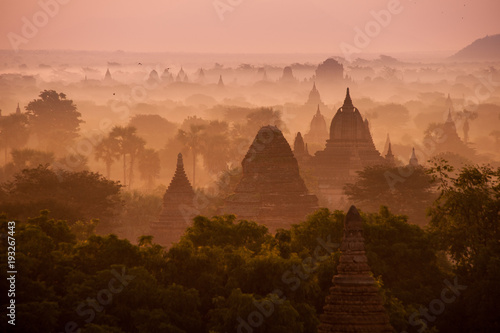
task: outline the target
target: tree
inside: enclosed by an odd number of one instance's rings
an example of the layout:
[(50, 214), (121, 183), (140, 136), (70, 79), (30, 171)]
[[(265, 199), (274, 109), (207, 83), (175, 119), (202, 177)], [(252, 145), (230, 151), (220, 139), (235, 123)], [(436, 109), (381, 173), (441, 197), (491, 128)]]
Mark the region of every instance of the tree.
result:
[(142, 179), (146, 181), (148, 188), (152, 189), (154, 186), (154, 180), (159, 177), (161, 165), (160, 167), (160, 160), (159, 153), (153, 149), (144, 149), (139, 156), (138, 168)]
[(145, 140), (148, 146), (157, 149), (163, 148), (169, 139), (175, 137), (177, 129), (177, 125), (156, 114), (139, 114), (132, 117), (128, 125), (137, 128), (137, 134)]
[(500, 288), (498, 284), (500, 277), (500, 168), (494, 168), (490, 166), (469, 166), (461, 168), (455, 176), (453, 169), (444, 162), (435, 163), (431, 170), (434, 177), (439, 181), (441, 193), (429, 211), (431, 217), (430, 230), (434, 235), (437, 243), (453, 260), (455, 273), (459, 282), (461, 295), (458, 302), (447, 314), (447, 325), (439, 326), (440, 331), (471, 332), (498, 332), (500, 328), (500, 314), (492, 309), (500, 308)]
[(53, 90), (45, 90), (40, 93), (39, 98), (32, 101), (26, 106), (27, 114), (30, 127), (33, 134), (36, 135), (42, 147), (47, 150), (52, 150), (58, 154), (64, 152), (64, 148), (72, 143), (78, 136), (79, 126), (83, 121), (80, 119), (81, 115), (73, 101), (66, 99), (65, 93), (58, 93)]
[(10, 214), (12, 218), (25, 218), (36, 214), (43, 209), (49, 209), (55, 218), (68, 220), (72, 223), (78, 221), (85, 221), (95, 218), (100, 219), (100, 226), (101, 230), (109, 228), (111, 221), (117, 213), (116, 209), (120, 201), (120, 185), (105, 178), (100, 174), (87, 171), (73, 172), (62, 170), (55, 171), (47, 166), (40, 166), (30, 169), (25, 169), (15, 175), (12, 181), (1, 184), (6, 194), (6, 198), (0, 205), (0, 211), (4, 211)]
[(457, 176), (452, 176), (453, 168), (442, 161), (435, 163), (431, 171), (433, 176), (438, 182), (441, 193), (432, 206), (430, 212), (431, 220), (430, 225), (432, 229), (440, 238), (440, 242), (451, 255), (458, 266), (470, 269), (474, 266), (474, 262), (484, 249), (500, 242), (500, 168), (495, 169), (489, 166), (469, 166), (461, 168)]
[(228, 123), (219, 121), (211, 121), (206, 128), (204, 132), (204, 148), (201, 152), (203, 159), (205, 168), (212, 173), (216, 173), (227, 170), (229, 161), (231, 157), (231, 149), (232, 149), (230, 140), (229, 127)]
[(411, 222), (421, 225), (426, 225), (426, 208), (430, 206), (435, 196), (431, 177), (427, 174), (425, 169), (420, 166), (394, 167), (379, 165), (367, 167), (358, 173), (358, 178), (355, 183), (346, 185), (344, 189), (345, 193), (354, 204), (366, 211), (377, 211), (381, 205), (389, 206), (392, 210), (398, 214), (405, 214), (409, 216)]
[(105, 163), (106, 167), (106, 177), (110, 180), (111, 168), (114, 161), (119, 159), (120, 156), (118, 142), (109, 136), (102, 140), (96, 145), (94, 154), (96, 161), (101, 160)]
[(0, 117), (0, 144), (4, 149), (4, 156), (5, 160), (4, 164), (7, 164), (9, 150), (18, 149), (24, 146), (27, 142), (29, 133), (28, 126), (28, 120), (26, 114), (11, 114), (4, 117)]
[(182, 143), (186, 149), (190, 150), (193, 158), (193, 177), (192, 181), (193, 189), (195, 186), (195, 177), (196, 161), (198, 154), (205, 148), (204, 143), (203, 136), (205, 128), (205, 125), (199, 125), (191, 124), (189, 131), (179, 129), (177, 136), (178, 141)]
[(128, 126), (128, 127), (115, 126), (111, 131), (108, 136), (111, 141), (113, 141), (112, 147), (115, 147), (117, 153), (121, 155), (123, 160), (124, 182), (124, 186), (126, 186), (126, 166), (127, 168), (126, 160), (127, 154), (129, 158), (129, 188), (133, 187), (132, 186), (133, 178), (133, 172), (136, 158), (143, 150), (145, 145), (145, 141), (136, 134), (136, 129), (133, 127)]
[(462, 129), (464, 134), (464, 142), (468, 144), (469, 138), (469, 131), (470, 127), (469, 126), (469, 122), (470, 120), (474, 120), (478, 117), (478, 113), (473, 111), (469, 111), (465, 109), (463, 111), (459, 112), (456, 113), (458, 119), (463, 119), (463, 125)]

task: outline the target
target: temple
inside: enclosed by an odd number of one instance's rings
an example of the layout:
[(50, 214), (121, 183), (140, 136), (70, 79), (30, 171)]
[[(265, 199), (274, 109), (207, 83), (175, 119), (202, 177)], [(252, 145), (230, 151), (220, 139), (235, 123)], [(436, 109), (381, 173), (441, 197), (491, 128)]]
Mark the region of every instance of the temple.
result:
[(389, 140), (388, 148), (387, 152), (385, 156), (386, 164), (390, 166), (395, 166), (396, 164), (395, 157), (393, 153), (392, 152), (392, 146), (390, 141)]
[(308, 99), (306, 103), (306, 106), (313, 107), (320, 106), (318, 105), (324, 106), (324, 104), (322, 100), (319, 92), (316, 87), (316, 85), (317, 84), (313, 83), (313, 86), (308, 96)]
[(469, 158), (473, 157), (475, 155), (475, 151), (464, 142), (459, 136), (452, 115), (452, 111), (453, 110), (449, 109), (447, 119), (444, 123), (440, 124), (438, 128), (431, 133), (426, 135), (425, 140), (432, 140), (435, 144), (434, 154), (449, 152), (455, 153)]
[(150, 73), (148, 78), (147, 80), (148, 84), (158, 84), (160, 82), (160, 78), (157, 71), (153, 69)]
[(362, 219), (356, 208), (351, 206), (345, 218), (343, 238), (340, 246), (341, 253), (337, 270), (338, 274), (333, 277), (333, 284), (325, 300), (324, 313), (320, 315), (320, 324), (318, 328), (318, 333), (364, 332), (369, 333), (394, 332), (385, 309), (376, 284), (371, 272), (365, 250)]
[(282, 83), (288, 84), (289, 83), (294, 83), (296, 82), (296, 78), (294, 77), (292, 67), (288, 66), (286, 66), (285, 68), (284, 66), (282, 77), (278, 80)]
[(175, 173), (171, 182), (164, 195), (162, 208), (158, 222), (151, 224), (151, 230), (156, 243), (169, 247), (173, 243), (178, 241), (189, 225), (192, 219), (196, 215), (196, 211), (193, 205), (195, 194), (184, 170), (182, 154), (178, 153), (177, 165)]
[(343, 187), (346, 183), (353, 182), (357, 176), (357, 172), (368, 166), (385, 164), (386, 161), (376, 149), (370, 131), (368, 121), (363, 119), (358, 109), (353, 105), (348, 88), (347, 89), (346, 96), (342, 107), (339, 108), (331, 122), (330, 129), (329, 138), (326, 142), (326, 146), (324, 150), (316, 152), (312, 160), (312, 166), (321, 185), (322, 194), (331, 202), (343, 198)]
[(326, 122), (324, 116), (321, 114), (319, 104), (317, 106), (317, 110), (311, 121), (309, 130), (304, 136), (305, 141), (310, 144), (314, 144), (323, 146), (328, 138), (328, 132)]
[(412, 154), (409, 160), (409, 165), (415, 167), (419, 165), (419, 163), (415, 153), (415, 148), (412, 149)]
[(103, 81), (105, 82), (109, 82), (113, 81), (111, 74), (109, 70), (109, 68), (108, 68), (105, 74), (104, 79)]
[(298, 163), (288, 143), (279, 129), (274, 126), (265, 126), (260, 129), (242, 162), (242, 177), (233, 194), (226, 198), (223, 213), (234, 214), (240, 219), (252, 220), (265, 225), (273, 232), (280, 228), (288, 228), (291, 224), (300, 222), (309, 214), (315, 211), (318, 207), (318, 200), (316, 196), (309, 194), (304, 182), (299, 173)]
[(185, 72), (182, 67), (181, 68), (176, 77), (175, 81), (178, 82), (189, 82), (189, 80), (187, 74)]
[(307, 145), (304, 141), (300, 132), (298, 132), (295, 138), (294, 143), (293, 153), (299, 164), (300, 165), (302, 161), (306, 161), (307, 160), (311, 157), (308, 151), (308, 149)]
[(224, 84), (222, 77), (222, 75), (220, 75), (219, 80), (217, 86), (220, 88), (224, 88), (225, 85)]

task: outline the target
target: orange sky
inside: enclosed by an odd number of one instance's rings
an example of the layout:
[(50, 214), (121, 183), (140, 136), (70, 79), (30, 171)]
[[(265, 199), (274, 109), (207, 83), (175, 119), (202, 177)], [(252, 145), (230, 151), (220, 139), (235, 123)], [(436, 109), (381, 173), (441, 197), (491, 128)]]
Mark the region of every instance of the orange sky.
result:
[[(454, 51), (485, 35), (500, 33), (500, 0), (463, 1), (459, 0), (372, 0), (368, 1), (326, 0), (82, 0), (0, 0), (0, 49), (12, 49), (12, 39), (16, 36), (24, 38), (17, 45), (19, 49), (56, 49), (157, 52), (272, 53), (328, 53), (342, 55), (340, 44), (355, 46), (356, 27), (364, 31), (367, 24), (374, 29), (368, 45), (362, 45), (361, 51), (371, 53)], [(386, 10), (391, 5), (398, 9), (396, 14), (391, 14), (390, 23), (376, 31), (372, 11)], [(53, 17), (43, 14), (39, 2), (50, 3), (55, 1), (66, 2)], [(28, 36), (23, 35), (23, 20), (33, 23), (35, 16), (40, 26), (37, 31)], [(214, 4), (222, 5), (227, 11), (218, 14)]]

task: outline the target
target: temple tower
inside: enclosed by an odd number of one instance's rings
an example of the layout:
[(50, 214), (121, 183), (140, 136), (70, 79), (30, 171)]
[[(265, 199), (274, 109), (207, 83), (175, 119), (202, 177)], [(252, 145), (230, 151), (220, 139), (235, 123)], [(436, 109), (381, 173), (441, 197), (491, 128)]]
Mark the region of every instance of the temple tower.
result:
[(229, 214), (235, 214), (238, 218), (256, 221), (265, 225), (273, 232), (279, 228), (288, 228), (291, 224), (303, 221), (307, 215), (315, 211), (318, 206), (317, 196), (309, 194), (304, 182), (299, 173), (298, 163), (288, 143), (279, 129), (274, 126), (265, 126), (260, 129), (242, 162), (242, 177), (233, 194), (226, 198), (223, 212)]
[(380, 333), (385, 332), (390, 333), (394, 332), (385, 309), (375, 281), (372, 276), (365, 251), (362, 219), (355, 207), (351, 206), (345, 218), (344, 225), (344, 233), (340, 248), (341, 252), (337, 269), (338, 274), (333, 277), (333, 284), (325, 301), (324, 312), (320, 317), (320, 324), (318, 328), (318, 333), (329, 333), (374, 332)]
[(197, 213), (193, 205), (195, 194), (184, 170), (182, 154), (178, 153), (177, 164), (176, 170), (171, 182), (164, 195), (162, 208), (158, 222), (153, 223), (151, 226), (152, 233), (157, 243), (168, 247), (174, 242), (178, 241), (187, 228), (191, 223), (192, 219)]
[(311, 121), (309, 131), (304, 136), (304, 138), (307, 143), (320, 145), (324, 145), (328, 137), (328, 132), (326, 122), (324, 116), (321, 114), (319, 105), (317, 105), (317, 109), (316, 113)]

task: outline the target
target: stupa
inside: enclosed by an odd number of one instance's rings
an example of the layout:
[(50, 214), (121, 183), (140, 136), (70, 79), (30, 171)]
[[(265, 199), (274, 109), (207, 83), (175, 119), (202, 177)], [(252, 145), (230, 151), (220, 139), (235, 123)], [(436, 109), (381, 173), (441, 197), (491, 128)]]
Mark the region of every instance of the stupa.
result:
[(385, 309), (375, 281), (372, 276), (365, 251), (362, 220), (356, 208), (351, 206), (345, 218), (344, 225), (344, 233), (340, 248), (341, 252), (337, 269), (338, 274), (333, 277), (333, 284), (325, 300), (324, 313), (320, 315), (320, 323), (317, 333), (338, 333), (365, 332), (390, 333), (394, 332)]
[(164, 195), (162, 209), (158, 221), (151, 225), (151, 229), (155, 242), (168, 247), (174, 242), (178, 241), (191, 222), (192, 218), (196, 215), (196, 211), (193, 205), (195, 194), (184, 170), (182, 154), (178, 153), (177, 165), (175, 173), (171, 182)]
[(223, 212), (229, 214), (235, 214), (240, 219), (252, 220), (265, 225), (272, 231), (282, 228), (286, 228), (293, 224), (304, 220), (307, 215), (315, 211), (318, 207), (318, 200), (316, 196), (309, 194), (304, 182), (299, 173), (298, 163), (288, 143), (279, 129), (274, 126), (265, 126), (260, 129), (242, 162), (242, 177), (233, 194), (226, 198)]
[(324, 145), (329, 136), (328, 133), (326, 122), (324, 117), (321, 113), (319, 103), (317, 106), (317, 110), (311, 121), (309, 130), (304, 136), (305, 142), (312, 144)]

